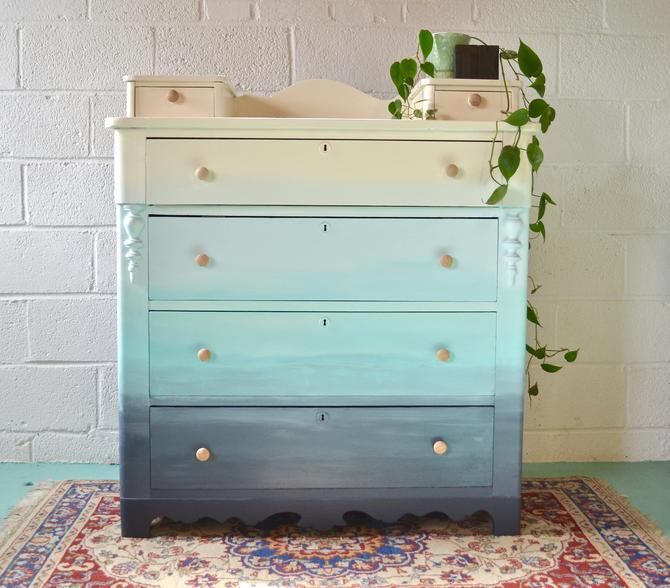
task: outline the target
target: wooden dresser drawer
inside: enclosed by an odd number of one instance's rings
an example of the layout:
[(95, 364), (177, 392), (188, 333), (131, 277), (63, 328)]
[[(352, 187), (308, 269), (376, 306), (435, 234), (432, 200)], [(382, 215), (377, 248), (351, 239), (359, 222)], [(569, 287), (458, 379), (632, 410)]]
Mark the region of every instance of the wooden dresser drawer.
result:
[(150, 395), (155, 396), (229, 396), (255, 397), (307, 396), (385, 396), (492, 395), (494, 390), (496, 313), (382, 312), (193, 312), (151, 311), (149, 319), (150, 358)]
[(255, 139), (148, 139), (146, 149), (146, 171), (147, 203), (152, 204), (238, 204), (307, 205), (435, 205), (437, 193), (441, 204), (448, 205), (457, 197), (459, 203), (480, 206), (490, 193), (493, 184), (489, 177), (488, 163), (491, 141), (432, 141), (299, 140), (295, 141)]
[(461, 91), (441, 91), (437, 90), (434, 94), (434, 105), (437, 120), (458, 120), (489, 121), (500, 120), (506, 118), (502, 113), (507, 107), (506, 92), (482, 91), (477, 92)]
[(149, 295), (153, 300), (192, 299), (242, 300), (495, 301), (497, 289), (498, 220), (494, 218), (419, 219), (413, 218), (348, 218), (210, 217), (158, 217), (149, 218)]
[(214, 87), (168, 87), (148, 86), (146, 87), (136, 87), (135, 92), (135, 116), (142, 117), (214, 117)]
[(492, 478), (492, 455), (493, 411), (492, 407), (418, 408), (244, 408), (240, 407), (204, 408), (159, 407), (151, 409), (151, 486), (156, 489), (354, 488), (490, 486)]

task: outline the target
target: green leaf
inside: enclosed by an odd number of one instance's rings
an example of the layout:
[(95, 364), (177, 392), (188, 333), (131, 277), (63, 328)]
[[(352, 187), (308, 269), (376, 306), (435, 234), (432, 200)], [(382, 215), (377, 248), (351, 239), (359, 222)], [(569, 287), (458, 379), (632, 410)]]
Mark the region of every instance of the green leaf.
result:
[(540, 197), (537, 220), (542, 219), (545, 213), (546, 206), (549, 202), (549, 204), (555, 205), (555, 202), (550, 198), (548, 194), (544, 193)]
[(529, 114), (531, 118), (535, 118), (540, 116), (546, 109), (549, 106), (547, 102), (541, 98), (539, 98), (531, 101), (528, 107)]
[(542, 62), (536, 53), (527, 45), (521, 41), (520, 42), (518, 53), (518, 62), (522, 73), (528, 77), (538, 77), (542, 72)]
[(403, 100), (407, 101), (408, 98), (411, 90), (411, 86), (407, 86), (409, 85), (403, 83), (398, 89), (398, 93)]
[(542, 234), (543, 240), (546, 240), (546, 236), (544, 223), (540, 220), (538, 220), (538, 221), (529, 225), (530, 230), (536, 233)]
[(527, 146), (526, 151), (528, 160), (531, 165), (532, 171), (537, 171), (540, 167), (543, 161), (543, 152), (540, 147), (538, 142), (532, 142)]
[(507, 181), (512, 177), (519, 167), (520, 161), (520, 148), (510, 145), (505, 145), (502, 149), (498, 159), (498, 164), (500, 171)]
[(425, 62), (420, 65), (421, 72), (422, 70), (426, 75), (430, 77), (434, 77), (435, 75), (435, 71), (434, 64), (430, 62)]
[(506, 184), (497, 187), (492, 193), (486, 202), (487, 205), (495, 205), (503, 200), (507, 192), (508, 187)]
[(532, 397), (539, 395), (539, 391), (537, 383), (534, 383), (533, 385), (528, 388), (528, 395)]
[(553, 364), (543, 363), (541, 363), (540, 366), (544, 371), (550, 373), (554, 373), (562, 369), (562, 366), (558, 366)]
[(436, 109), (429, 109), (425, 111), (426, 116), (426, 120), (433, 120), (435, 119)]
[(526, 349), (529, 354), (538, 359), (544, 359), (546, 356), (546, 346), (541, 347), (537, 349), (534, 349), (527, 344), (526, 345)]
[(575, 349), (577, 350), (572, 350), (565, 353), (564, 358), (567, 362), (574, 362), (577, 358), (579, 350), (580, 349)]
[(541, 327), (542, 325), (540, 323), (536, 313), (534, 309), (529, 305), (527, 305), (527, 320), (532, 323), (536, 325)]
[(397, 99), (388, 104), (388, 109), (393, 118), (398, 119), (402, 118), (402, 105), (401, 100)]
[(540, 117), (541, 131), (545, 133), (555, 118), (555, 110), (551, 107), (547, 107)]
[(518, 53), (517, 52), (513, 50), (501, 49), (500, 52), (500, 57), (503, 59), (508, 60), (512, 60), (517, 58), (518, 57)]
[(418, 68), (416, 61), (412, 58), (405, 58), (400, 63), (400, 70), (403, 78), (407, 81), (407, 79), (411, 79), (412, 83), (417, 74)]
[(545, 94), (546, 86), (545, 88), (546, 80), (545, 75), (541, 72), (536, 78), (529, 86), (536, 91), (539, 96), (543, 97)]
[(401, 71), (400, 62), (396, 61), (390, 67), (390, 76), (393, 83), (398, 90), (402, 83), (402, 75)]
[(512, 113), (506, 118), (504, 122), (514, 126), (521, 127), (529, 122), (529, 114), (528, 110), (524, 108), (520, 108)]
[(552, 205), (556, 205), (556, 203), (550, 196), (550, 195), (545, 192), (543, 192), (541, 196), (541, 198), (546, 200), (546, 202)]
[(433, 47), (433, 36), (431, 32), (423, 28), (419, 33), (418, 37), (419, 41), (419, 45), (425, 61), (431, 52)]
[(415, 118), (423, 119), (423, 112), (419, 109), (414, 109), (413, 114)]

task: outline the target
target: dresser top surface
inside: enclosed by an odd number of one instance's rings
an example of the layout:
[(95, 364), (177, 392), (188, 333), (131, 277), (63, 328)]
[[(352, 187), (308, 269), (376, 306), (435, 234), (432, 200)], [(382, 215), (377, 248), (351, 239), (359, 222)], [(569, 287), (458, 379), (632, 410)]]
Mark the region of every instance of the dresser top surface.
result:
[[(496, 132), (496, 123), (492, 121), (459, 121), (425, 120), (318, 118), (205, 117), (171, 117), (167, 118), (149, 117), (111, 117), (106, 119), (106, 127), (114, 129), (143, 129), (148, 132), (159, 131), (212, 131), (293, 132), (297, 134), (315, 132), (355, 133), (376, 134), (392, 137), (413, 137), (419, 139), (437, 138), (470, 133), (485, 135), (488, 139)], [(540, 132), (539, 124), (533, 123), (524, 126), (521, 130), (522, 134), (532, 135)], [(516, 132), (517, 128), (500, 121), (497, 125), (499, 132), (506, 133)]]

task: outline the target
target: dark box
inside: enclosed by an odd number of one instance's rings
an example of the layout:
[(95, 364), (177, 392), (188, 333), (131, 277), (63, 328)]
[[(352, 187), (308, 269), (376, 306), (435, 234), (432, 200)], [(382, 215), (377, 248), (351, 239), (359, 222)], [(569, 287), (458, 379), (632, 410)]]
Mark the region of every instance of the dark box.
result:
[(455, 45), (455, 78), (476, 79), (499, 79), (499, 46), (493, 45)]

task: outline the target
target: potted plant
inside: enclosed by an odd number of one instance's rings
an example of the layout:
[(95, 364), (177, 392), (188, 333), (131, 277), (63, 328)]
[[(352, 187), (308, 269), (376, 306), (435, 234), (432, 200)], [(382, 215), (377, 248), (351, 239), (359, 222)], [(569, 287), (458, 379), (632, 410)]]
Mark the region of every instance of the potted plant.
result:
[[(518, 170), (522, 156), (526, 157), (531, 167), (531, 193), (536, 205), (536, 214), (529, 227), (535, 238), (531, 238), (531, 242), (540, 237), (545, 241), (547, 236), (544, 218), (549, 206), (554, 206), (557, 202), (547, 193), (535, 194), (535, 178), (545, 158), (538, 137), (534, 136), (526, 148), (520, 147), (521, 129), (529, 123), (539, 123), (542, 135), (547, 132), (555, 118), (557, 112), (545, 99), (546, 80), (541, 59), (530, 47), (520, 40), (518, 50), (499, 49), (499, 55), (501, 76), (507, 91), (507, 76), (510, 72), (517, 80), (525, 80), (528, 88), (521, 87), (522, 107), (511, 112), (509, 93), (503, 121), (516, 129), (512, 143), (503, 146), (496, 159), (493, 148), (488, 162), (490, 176), (496, 186), (485, 202), (490, 205), (496, 205), (502, 202), (506, 196), (510, 180)], [(388, 108), (393, 118), (435, 118), (435, 110), (415, 109), (408, 97), (421, 76), (435, 77), (435, 65), (428, 59), (433, 49), (434, 35), (426, 29), (419, 31), (416, 55), (394, 62), (390, 67), (390, 77), (398, 93), (398, 98), (390, 102)], [(579, 350), (564, 347), (553, 349), (542, 343), (539, 335), (540, 321), (537, 309), (529, 299), (527, 306), (527, 319), (532, 325), (534, 335), (532, 344), (526, 343), (528, 358), (526, 365), (527, 391), (531, 398), (539, 393), (538, 383), (531, 380), (531, 366), (538, 361), (540, 368), (549, 373), (557, 372), (563, 367), (551, 362), (552, 358), (562, 355), (566, 362), (574, 362), (577, 358)], [(530, 287), (529, 298), (542, 287), (529, 275)], [(498, 140), (500, 122), (496, 121), (492, 142)], [(487, 44), (479, 38), (472, 37), (476, 41)]]

